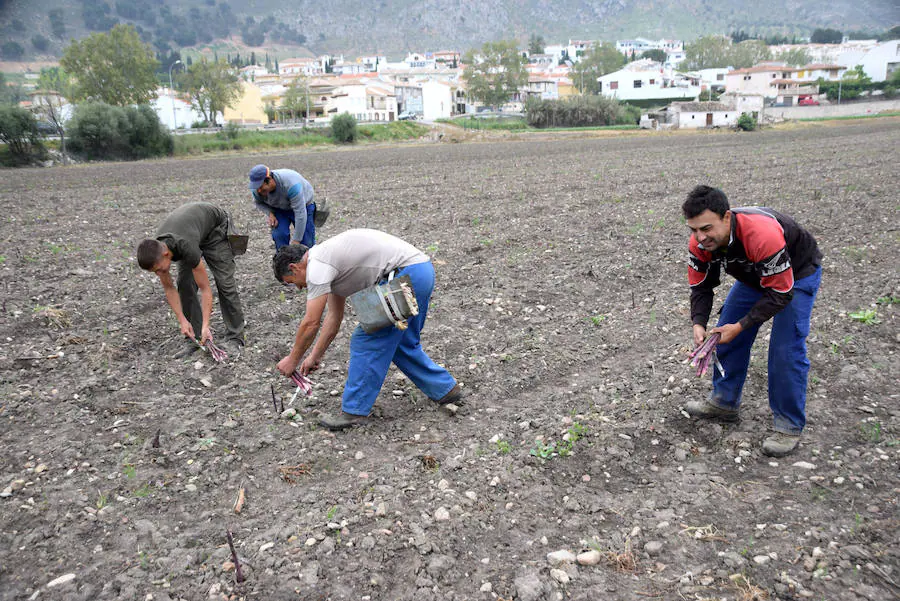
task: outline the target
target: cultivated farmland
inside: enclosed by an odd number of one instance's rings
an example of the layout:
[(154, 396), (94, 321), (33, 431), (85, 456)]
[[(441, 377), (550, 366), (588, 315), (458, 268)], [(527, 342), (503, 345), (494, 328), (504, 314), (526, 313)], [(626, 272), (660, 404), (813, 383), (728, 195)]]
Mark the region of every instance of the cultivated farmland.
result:
[[(259, 599), (485, 600), (602, 599), (889, 599), (899, 591), (898, 504), (900, 292), (897, 173), (900, 118), (886, 118), (740, 134), (727, 132), (559, 138), (520, 136), (492, 142), (418, 144), (332, 151), (5, 171), (0, 189), (0, 285), (2, 292), (0, 369), (0, 599), (132, 600)], [(464, 384), (468, 402), (456, 416), (447, 416), (392, 369), (369, 426), (336, 435), (316, 428), (316, 412), (338, 409), (354, 319), (351, 312), (313, 380), (314, 395), (294, 402), (295, 418), (282, 417), (273, 407), (272, 388), (287, 410), (293, 387), (273, 370), (293, 338), (306, 295), (276, 283), (270, 269), (272, 242), (246, 191), (245, 174), (257, 162), (300, 170), (333, 209), (321, 238), (354, 227), (378, 228), (402, 237), (434, 257), (438, 280), (422, 345)], [(723, 187), (735, 205), (768, 205), (792, 214), (815, 234), (824, 252), (823, 281), (811, 322), (808, 429), (796, 454), (773, 462), (758, 451), (771, 419), (766, 394), (766, 327), (754, 351), (739, 424), (694, 423), (680, 408), (710, 389), (687, 365), (690, 337), (685, 259), (688, 233), (678, 210), (685, 194), (699, 182)], [(252, 239), (237, 274), (248, 323), (247, 347), (236, 364), (215, 365), (205, 354), (173, 362), (179, 334), (156, 278), (137, 269), (133, 248), (172, 208), (195, 199), (224, 205)], [(550, 562), (547, 553), (592, 551), (593, 565)], [(225, 535), (231, 530), (246, 581), (237, 585)], [(240, 514), (233, 510), (240, 488), (246, 493)], [(213, 331), (224, 332), (216, 310)]]

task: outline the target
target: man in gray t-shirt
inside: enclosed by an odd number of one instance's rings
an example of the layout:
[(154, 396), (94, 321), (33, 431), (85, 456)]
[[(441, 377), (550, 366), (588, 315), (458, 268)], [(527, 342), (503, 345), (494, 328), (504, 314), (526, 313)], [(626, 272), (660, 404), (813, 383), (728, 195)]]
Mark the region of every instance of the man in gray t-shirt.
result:
[[(368, 229), (354, 229), (342, 233), (309, 249), (302, 245), (291, 245), (280, 248), (272, 261), (277, 280), (308, 289), (306, 312), (299, 326), (291, 352), (278, 363), (278, 370), (288, 377), (297, 369), (303, 376), (318, 368), (321, 358), (336, 335), (342, 322), (347, 297), (384, 280), (392, 270), (396, 276), (409, 275), (420, 313), (408, 319), (408, 327), (403, 331), (393, 326), (367, 334), (360, 326), (354, 330), (350, 345), (350, 362), (342, 400), (342, 412), (336, 416), (323, 416), (319, 424), (333, 430), (339, 430), (365, 422), (371, 411), (392, 362), (427, 396), (441, 405), (460, 401), (460, 387), (447, 370), (434, 363), (422, 349), (420, 339), (434, 285), (434, 269), (429, 257), (405, 241), (380, 231)], [(310, 352), (302, 362), (303, 356), (312, 345)]]

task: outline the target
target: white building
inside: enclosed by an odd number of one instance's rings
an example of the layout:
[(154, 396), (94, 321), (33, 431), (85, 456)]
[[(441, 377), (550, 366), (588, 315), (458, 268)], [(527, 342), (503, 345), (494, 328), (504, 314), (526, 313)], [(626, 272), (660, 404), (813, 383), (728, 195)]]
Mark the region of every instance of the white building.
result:
[(681, 60), (683, 60), (684, 45), (682, 40), (672, 40), (666, 39), (654, 40), (650, 40), (642, 38), (634, 38), (636, 39), (616, 41), (616, 49), (624, 55), (638, 57), (644, 52), (650, 50), (662, 50), (666, 52), (681, 53)]
[[(202, 114), (191, 107), (190, 103), (168, 88), (158, 88), (156, 92), (156, 98), (152, 100), (150, 104), (158, 116), (162, 124), (170, 130), (179, 129), (189, 129), (195, 122), (201, 122), (205, 119)], [(224, 124), (224, 116), (218, 112), (216, 122)]]
[(867, 76), (871, 78), (873, 82), (879, 82), (886, 81), (892, 73), (900, 69), (900, 40), (892, 40), (878, 44), (867, 49), (846, 52), (837, 57), (836, 63), (848, 69), (852, 69), (861, 64)]
[(432, 121), (441, 118), (449, 118), (454, 112), (455, 107), (454, 102), (452, 86), (448, 83), (444, 81), (434, 80), (430, 80), (421, 83), (422, 93), (422, 99), (423, 119)]
[(681, 99), (688, 100), (696, 100), (700, 94), (700, 86), (688, 79), (680, 78), (667, 78), (661, 65), (651, 60), (640, 60), (628, 64), (621, 70), (602, 76), (597, 79), (600, 84), (600, 94), (623, 101), (636, 100), (653, 100), (668, 101)]
[(817, 82), (819, 78), (829, 81), (838, 81), (846, 68), (839, 65), (813, 64), (802, 67), (788, 67), (781, 63), (765, 63), (752, 67), (730, 71), (726, 76), (726, 92), (761, 95), (769, 99), (774, 99), (776, 103), (790, 106), (795, 105), (800, 97), (815, 95), (819, 93)]
[(727, 127), (732, 127), (736, 126), (740, 113), (730, 106), (719, 102), (674, 102), (669, 105), (668, 109), (671, 114), (671, 122), (675, 128), (684, 129)]

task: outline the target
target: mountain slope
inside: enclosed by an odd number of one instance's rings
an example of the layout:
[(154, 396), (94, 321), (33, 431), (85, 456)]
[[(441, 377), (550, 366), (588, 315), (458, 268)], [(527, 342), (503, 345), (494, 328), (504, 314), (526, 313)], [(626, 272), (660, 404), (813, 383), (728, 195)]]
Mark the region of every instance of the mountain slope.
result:
[[(26, 59), (58, 55), (70, 40), (89, 34), (86, 18), (102, 31), (115, 21), (133, 23), (160, 49), (192, 46), (231, 36), (255, 47), (300, 46), (312, 53), (385, 54), (396, 56), (405, 51), (447, 49), (466, 50), (493, 39), (514, 38), (524, 42), (532, 34), (542, 35), (548, 43), (577, 39), (617, 39), (640, 36), (690, 39), (707, 33), (726, 33), (739, 28), (749, 32), (806, 35), (815, 27), (880, 31), (900, 23), (900, 5), (894, 0), (834, 0), (828, 4), (815, 0), (758, 0), (752, 3), (737, 0), (499, 0), (490, 3), (472, 0), (376, 0), (367, 6), (351, 0), (300, 0), (289, 4), (279, 0), (180, 0), (33, 0), (29, 2), (0, 0), (0, 40), (20, 43)], [(65, 33), (54, 32), (50, 16), (55, 9), (64, 24)]]

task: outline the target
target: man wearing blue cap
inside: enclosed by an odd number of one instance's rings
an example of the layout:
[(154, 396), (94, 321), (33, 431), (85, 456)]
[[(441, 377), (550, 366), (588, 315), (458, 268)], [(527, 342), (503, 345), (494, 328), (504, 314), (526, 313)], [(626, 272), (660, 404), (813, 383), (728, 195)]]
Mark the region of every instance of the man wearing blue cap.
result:
[[(289, 244), (302, 244), (311, 248), (315, 243), (315, 230), (314, 219), (315, 211), (314, 190), (310, 183), (296, 171), (288, 169), (271, 170), (265, 165), (260, 164), (253, 167), (249, 174), (249, 185), (256, 208), (267, 213), (268, 222), (276, 250)], [(290, 225), (294, 226), (292, 235)]]

